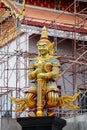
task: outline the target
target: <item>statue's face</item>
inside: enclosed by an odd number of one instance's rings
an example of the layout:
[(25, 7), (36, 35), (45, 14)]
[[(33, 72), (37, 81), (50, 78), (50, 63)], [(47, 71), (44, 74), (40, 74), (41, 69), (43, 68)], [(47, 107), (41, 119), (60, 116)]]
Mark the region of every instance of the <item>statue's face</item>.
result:
[(39, 43), (38, 46), (38, 50), (40, 55), (46, 55), (47, 54), (49, 49), (48, 50), (48, 46), (47, 43), (43, 42), (41, 43)]

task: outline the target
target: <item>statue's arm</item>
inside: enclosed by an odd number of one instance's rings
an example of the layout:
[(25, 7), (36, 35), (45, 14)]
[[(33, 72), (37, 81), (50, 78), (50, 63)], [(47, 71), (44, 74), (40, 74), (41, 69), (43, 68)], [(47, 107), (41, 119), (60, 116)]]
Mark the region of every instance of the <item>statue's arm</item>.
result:
[(31, 60), (29, 67), (28, 75), (28, 79), (32, 80), (36, 78), (35, 67), (35, 63), (32, 61)]
[(28, 79), (32, 80), (35, 79), (36, 75), (34, 70), (33, 69), (29, 69), (28, 74)]
[(52, 70), (50, 72), (44, 73), (39, 73), (37, 76), (39, 80), (39, 78), (46, 79), (57, 79), (59, 77), (60, 63), (59, 62), (55, 62), (54, 64), (53, 62)]
[(45, 73), (45, 79), (57, 79), (59, 76), (59, 67), (58, 66), (54, 66), (53, 65), (52, 70), (53, 71)]
[(54, 79), (57, 79), (59, 77), (59, 73), (60, 67), (58, 66), (53, 66), (52, 69), (52, 71), (48, 73), (47, 72), (48, 78)]
[(36, 65), (31, 62), (29, 68), (28, 75), (28, 79), (32, 80), (37, 78), (37, 74), (42, 72), (41, 68), (38, 68), (35, 66)]

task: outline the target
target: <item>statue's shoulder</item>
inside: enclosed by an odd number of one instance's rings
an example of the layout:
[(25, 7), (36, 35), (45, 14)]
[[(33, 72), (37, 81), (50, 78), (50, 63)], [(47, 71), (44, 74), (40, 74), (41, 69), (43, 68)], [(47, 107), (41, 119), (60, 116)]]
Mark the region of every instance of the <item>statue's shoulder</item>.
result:
[(60, 56), (52, 56), (50, 59), (50, 63), (54, 66), (60, 66), (59, 57)]
[(59, 62), (59, 56), (50, 56), (49, 60), (52, 62)]
[(42, 59), (38, 56), (34, 58), (29, 58), (30, 63), (32, 64), (36, 64), (41, 61), (43, 64), (44, 62), (48, 63), (48, 62), (52, 64), (55, 63), (59, 63), (59, 58), (58, 60), (59, 57), (58, 56), (50, 55), (50, 56), (44, 59)]
[(36, 58), (29, 58), (30, 64), (30, 65), (34, 67), (35, 66), (37, 66), (38, 62), (38, 57), (34, 57)]

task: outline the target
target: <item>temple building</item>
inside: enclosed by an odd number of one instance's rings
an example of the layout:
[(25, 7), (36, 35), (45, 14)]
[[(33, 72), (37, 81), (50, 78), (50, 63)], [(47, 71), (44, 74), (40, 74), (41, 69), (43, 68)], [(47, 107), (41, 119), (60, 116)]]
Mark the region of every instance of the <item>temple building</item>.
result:
[[(27, 116), (28, 110), (27, 108), (23, 113), (19, 112), (14, 112), (13, 110), (18, 107), (10, 101), (9, 96), (13, 96), (17, 98), (21, 98), (25, 96), (25, 92), (26, 92), (30, 84), (30, 80), (28, 78), (28, 74), (30, 62), (30, 58), (35, 58), (38, 54), (37, 43), (41, 36), (41, 32), (43, 27), (45, 26), (47, 30), (48, 36), (51, 42), (54, 42), (54, 56), (57, 57), (60, 62), (60, 70), (59, 77), (56, 82), (57, 82), (57, 86), (59, 90), (59, 96), (64, 95), (69, 95), (71, 96), (78, 92), (81, 93), (74, 104), (80, 107), (77, 109), (70, 109), (65, 106), (59, 107), (55, 111), (57, 116), (63, 118), (67, 120), (67, 126), (63, 130), (86, 130), (87, 126), (87, 122), (85, 119), (87, 115), (87, 1), (85, 0), (43, 0), (1, 0), (0, 3), (0, 130), (13, 130), (11, 129), (21, 130), (20, 126), (17, 124), (15, 119), (18, 117), (22, 117)], [(9, 118), (9, 123), (7, 122)]]

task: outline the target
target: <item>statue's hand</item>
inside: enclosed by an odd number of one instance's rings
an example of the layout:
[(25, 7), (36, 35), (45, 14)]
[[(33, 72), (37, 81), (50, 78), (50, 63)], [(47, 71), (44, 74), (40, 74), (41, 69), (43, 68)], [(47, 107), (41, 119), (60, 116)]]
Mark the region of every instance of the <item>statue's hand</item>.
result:
[(40, 73), (37, 75), (37, 79), (45, 79), (45, 74), (44, 73)]
[(52, 77), (52, 73), (48, 72), (50, 73), (40, 73), (37, 75), (37, 79), (51, 79)]
[(42, 69), (41, 68), (37, 68), (35, 71), (37, 75), (40, 73), (42, 73)]

